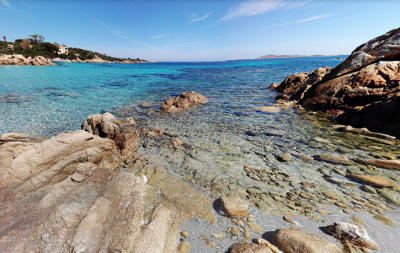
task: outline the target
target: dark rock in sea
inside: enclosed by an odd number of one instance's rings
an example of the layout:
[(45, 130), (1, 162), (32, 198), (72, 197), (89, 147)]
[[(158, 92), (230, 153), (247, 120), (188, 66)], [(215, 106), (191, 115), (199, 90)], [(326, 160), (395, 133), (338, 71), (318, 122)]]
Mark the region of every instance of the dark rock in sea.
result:
[(0, 103), (14, 103), (31, 102), (32, 100), (32, 98), (24, 95), (18, 94), (0, 94)]
[(175, 98), (171, 98), (165, 101), (163, 105), (161, 106), (161, 110), (167, 112), (171, 113), (172, 112), (176, 112), (188, 109), (190, 107), (195, 105), (207, 103), (208, 99), (204, 96), (196, 92), (192, 91), (188, 92), (183, 92), (180, 96)]
[(327, 67), (318, 69), (310, 73), (293, 74), (286, 79), (274, 89), (281, 93), (277, 98), (296, 101), (302, 106), (307, 109), (324, 111), (330, 113), (339, 121), (357, 127), (366, 127), (371, 130), (390, 134), (400, 137), (400, 131), (400, 83), (400, 27), (371, 40), (355, 49), (345, 61), (332, 70)]

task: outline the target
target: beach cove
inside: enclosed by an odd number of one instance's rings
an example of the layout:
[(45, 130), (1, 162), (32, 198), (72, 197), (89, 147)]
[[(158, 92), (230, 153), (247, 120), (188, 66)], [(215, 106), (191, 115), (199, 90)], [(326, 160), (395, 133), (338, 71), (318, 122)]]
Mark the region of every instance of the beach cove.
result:
[[(17, 132), (50, 137), (64, 132), (78, 130), (89, 114), (111, 112), (121, 120), (130, 117), (135, 120), (134, 128), (141, 140), (134, 154), (111, 167), (121, 173), (133, 173), (144, 178), (152, 188), (143, 196), (147, 210), (161, 204), (170, 205), (189, 217), (170, 227), (181, 233), (176, 240), (191, 244), (192, 252), (224, 252), (236, 242), (249, 238), (268, 237), (264, 234), (280, 228), (297, 227), (304, 232), (315, 234), (341, 247), (335, 239), (318, 229), (334, 222), (361, 222), (365, 224), (369, 235), (380, 247), (381, 252), (394, 252), (398, 245), (394, 242), (398, 235), (399, 209), (382, 196), (393, 192), (380, 186), (376, 189), (364, 179), (348, 176), (365, 172), (390, 178), (391, 182), (399, 182), (397, 171), (356, 163), (357, 159), (398, 158), (400, 150), (398, 141), (344, 131), (336, 126), (323, 114), (300, 110), (288, 103), (275, 101), (276, 92), (267, 89), (271, 83), (281, 81), (290, 74), (327, 66), (334, 67), (342, 62), (333, 57), (255, 60), (202, 63), (150, 63), (134, 65), (111, 64), (61, 63), (57, 66), (36, 67), (28, 66), (4, 66), (0, 68), (2, 81), (1, 94), (1, 133)], [(237, 195), (249, 202), (250, 216), (245, 219), (230, 219), (220, 215), (210, 204), (220, 197), (229, 194)], [(194, 90), (208, 97), (208, 103), (173, 114), (163, 112), (159, 109), (165, 99), (178, 96), (181, 92)], [(196, 204), (186, 197), (188, 193), (199, 197)], [(145, 220), (152, 220), (145, 215)]]

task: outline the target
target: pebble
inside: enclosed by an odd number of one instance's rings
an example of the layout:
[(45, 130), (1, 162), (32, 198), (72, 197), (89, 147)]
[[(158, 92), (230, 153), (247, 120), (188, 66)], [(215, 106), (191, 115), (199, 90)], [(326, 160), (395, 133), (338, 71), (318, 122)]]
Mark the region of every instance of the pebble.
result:
[(185, 238), (187, 238), (189, 235), (189, 233), (185, 230), (181, 232), (181, 236)]
[(224, 239), (225, 238), (225, 234), (223, 233), (221, 234), (212, 234), (212, 237), (216, 239)]
[(282, 218), (284, 218), (282, 219), (289, 223), (293, 224), (297, 224), (296, 223), (291, 217), (287, 216), (283, 216)]
[(244, 232), (244, 236), (247, 241), (251, 240), (250, 239), (250, 234), (247, 228), (245, 228)]
[(250, 229), (255, 232), (262, 234), (264, 233), (264, 231), (257, 223), (253, 222), (249, 222), (247, 223)]
[(292, 155), (288, 152), (281, 154), (278, 156), (278, 159), (282, 162), (288, 162), (292, 161)]
[(238, 196), (222, 196), (219, 200), (219, 209), (225, 214), (232, 217), (239, 217), (246, 216), (248, 213), (248, 202), (244, 200), (243, 200)]
[(177, 253), (190, 253), (191, 249), (191, 244), (189, 242), (185, 241), (181, 241), (178, 246), (177, 251)]
[(234, 236), (240, 236), (240, 230), (236, 227), (229, 227), (229, 232)]

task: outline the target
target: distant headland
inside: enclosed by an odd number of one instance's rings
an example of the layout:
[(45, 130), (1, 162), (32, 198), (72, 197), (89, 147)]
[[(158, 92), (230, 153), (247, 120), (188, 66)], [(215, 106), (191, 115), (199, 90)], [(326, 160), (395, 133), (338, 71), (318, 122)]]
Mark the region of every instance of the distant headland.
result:
[(281, 55), (267, 54), (269, 55), (265, 55), (255, 58), (258, 59), (265, 59), (282, 58), (294, 58), (311, 57), (327, 57), (338, 56), (337, 59), (344, 59), (344, 58), (337, 55), (303, 55)]
[(58, 62), (62, 61), (67, 62), (102, 63), (143, 63), (148, 61), (137, 58), (134, 59), (130, 58), (122, 58), (112, 57), (101, 53), (83, 49), (80, 48), (68, 47), (64, 44), (45, 42), (45, 37), (41, 35), (35, 34), (28, 38), (22, 39), (18, 39), (13, 42), (8, 42), (6, 36), (2, 36), (3, 41), (0, 41), (0, 65), (56, 65), (52, 62)]

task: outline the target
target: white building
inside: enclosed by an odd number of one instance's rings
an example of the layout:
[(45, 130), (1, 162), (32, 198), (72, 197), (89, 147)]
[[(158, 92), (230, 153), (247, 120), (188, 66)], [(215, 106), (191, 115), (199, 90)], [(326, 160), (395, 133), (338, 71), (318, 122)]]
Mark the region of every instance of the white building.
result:
[(68, 47), (65, 45), (61, 45), (57, 43), (54, 43), (54, 45), (55, 45), (59, 48), (58, 53), (59, 55), (62, 54), (68, 55)]

